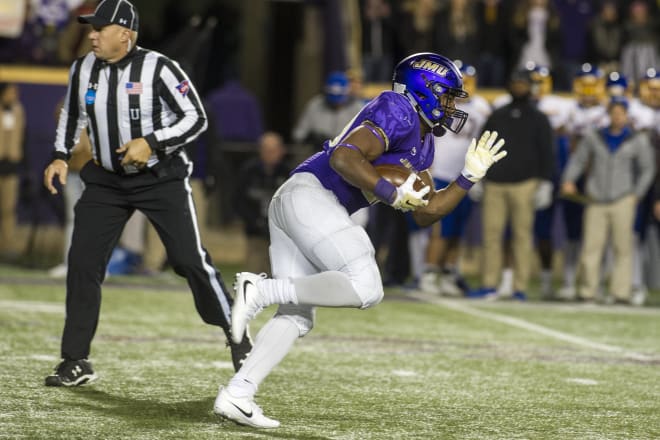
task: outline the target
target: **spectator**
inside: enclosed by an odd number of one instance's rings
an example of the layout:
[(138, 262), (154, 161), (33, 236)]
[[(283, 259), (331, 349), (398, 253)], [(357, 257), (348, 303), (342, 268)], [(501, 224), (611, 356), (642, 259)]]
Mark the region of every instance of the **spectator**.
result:
[(557, 9), (560, 21), (561, 35), (561, 62), (558, 66), (554, 66), (554, 82), (556, 90), (571, 91), (571, 83), (574, 73), (584, 61), (586, 56), (586, 50), (587, 35), (590, 21), (594, 14), (595, 7), (592, 0), (552, 0)]
[(323, 93), (315, 96), (308, 102), (298, 120), (292, 134), (293, 142), (310, 144), (316, 147), (320, 146), (325, 140), (335, 137), (363, 106), (362, 100), (356, 99), (352, 96), (348, 77), (344, 72), (331, 72), (326, 79)]
[(436, 24), (442, 21), (441, 11), (437, 0), (411, 0), (403, 4), (397, 24), (397, 41), (400, 51), (408, 54), (430, 50), (434, 50), (438, 45), (440, 32), (447, 31), (441, 28)]
[(245, 163), (239, 171), (234, 205), (243, 223), (247, 242), (247, 251), (246, 270), (258, 273), (265, 272), (270, 274), (270, 267), (268, 249), (270, 241), (268, 225), (268, 207), (271, 199), (276, 190), (288, 177), (290, 169), (285, 162), (286, 149), (281, 136), (274, 132), (266, 132), (259, 139), (259, 156)]
[(513, 287), (513, 297), (517, 299), (525, 299), (531, 270), (531, 258), (533, 254), (533, 229), (535, 206), (534, 200), (541, 181), (551, 181), (553, 169), (553, 137), (552, 128), (547, 117), (531, 99), (532, 82), (529, 70), (515, 71), (511, 78), (509, 88), (512, 99), (511, 103), (495, 110), (485, 123), (484, 130), (499, 132), (507, 141), (507, 148), (512, 159), (494, 166), (490, 169), (485, 178), (482, 204), (483, 254), (482, 287), (470, 293), (470, 297), (495, 296), (502, 263), (502, 240), (506, 222), (510, 220), (512, 232), (512, 247), (514, 276)]
[(649, 13), (649, 6), (644, 0), (636, 0), (631, 3), (629, 7), (629, 15), (624, 24), (624, 45), (622, 49), (621, 60), (621, 73), (628, 78), (633, 81), (643, 77), (647, 69), (660, 67), (660, 56), (659, 52), (660, 48), (660, 22), (657, 15), (653, 16)]
[(479, 87), (502, 87), (505, 83), (506, 73), (509, 62), (507, 58), (507, 40), (508, 20), (509, 14), (506, 0), (483, 0), (477, 4), (477, 27), (479, 34), (479, 40), (481, 45), (478, 60), (476, 66), (479, 73)]
[(63, 29), (59, 32), (57, 48), (57, 58), (59, 63), (67, 65), (71, 63), (77, 58), (83, 56), (92, 49), (91, 44), (86, 35), (88, 30), (80, 26), (76, 18), (77, 16), (92, 13), (96, 6), (97, 0), (85, 0), (82, 4), (72, 11), (68, 22), (64, 25)]
[(616, 0), (605, 0), (601, 5), (598, 13), (591, 21), (588, 28), (586, 40), (587, 46), (585, 60), (601, 69), (606, 73), (613, 71), (619, 70), (619, 63), (623, 41), (623, 29), (621, 24)]
[(24, 152), (25, 118), (25, 111), (20, 101), (18, 85), (10, 83), (0, 83), (0, 106), (1, 116), (0, 127), (0, 259), (13, 260), (18, 256), (15, 231), (16, 225), (16, 207), (18, 198), (19, 168)]
[(569, 196), (578, 194), (575, 182), (589, 164), (589, 172), (586, 178), (585, 194), (590, 200), (584, 212), (584, 239), (580, 260), (582, 280), (579, 289), (579, 298), (585, 301), (594, 301), (599, 294), (601, 261), (607, 240), (611, 237), (616, 259), (609, 282), (609, 293), (618, 301), (639, 305), (638, 299), (632, 296), (633, 238), (633, 226), (636, 202), (641, 198), (652, 183), (655, 167), (652, 148), (645, 133), (636, 131), (629, 126), (627, 111), (627, 99), (619, 97), (612, 100), (608, 108), (610, 123), (606, 128), (592, 130), (584, 137), (571, 157), (562, 177), (562, 191)]
[(560, 19), (553, 3), (548, 0), (518, 0), (518, 4), (513, 13), (510, 29), (510, 42), (513, 54), (514, 69), (523, 69), (530, 63), (536, 66), (543, 66), (553, 71), (558, 68), (561, 39)]
[(474, 6), (471, 0), (450, 0), (440, 15), (440, 21), (434, 25), (438, 27), (444, 31), (439, 33), (438, 44), (438, 49), (451, 59), (460, 59), (465, 63), (473, 65), (477, 62), (479, 54), (480, 43), (476, 16)]
[(369, 82), (385, 82), (390, 81), (393, 64), (393, 49), (394, 33), (392, 19), (392, 11), (388, 0), (361, 0), (362, 34), (362, 64), (364, 72), (364, 79)]

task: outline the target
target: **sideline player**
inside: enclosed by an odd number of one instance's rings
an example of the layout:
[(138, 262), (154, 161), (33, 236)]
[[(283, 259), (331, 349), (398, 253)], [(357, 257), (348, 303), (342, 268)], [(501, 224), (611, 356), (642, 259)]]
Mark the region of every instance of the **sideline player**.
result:
[[(478, 199), (478, 191), (481, 187), (480, 182), (469, 191), (469, 197), (463, 198), (454, 210), (433, 226), (426, 251), (426, 269), (420, 280), (420, 289), (430, 293), (452, 296), (462, 296), (468, 289), (459, 269), (460, 246), (473, 204), (472, 198)], [(435, 159), (430, 169), (436, 189), (445, 187), (459, 175), (464, 165), (465, 155), (472, 138), (478, 136), (491, 111), (490, 105), (485, 98), (477, 94), (478, 71), (473, 66), (456, 59), (455, 63), (463, 75), (464, 88), (468, 94), (468, 98), (458, 100), (456, 106), (470, 115), (465, 126), (460, 133), (449, 132), (436, 140)]]

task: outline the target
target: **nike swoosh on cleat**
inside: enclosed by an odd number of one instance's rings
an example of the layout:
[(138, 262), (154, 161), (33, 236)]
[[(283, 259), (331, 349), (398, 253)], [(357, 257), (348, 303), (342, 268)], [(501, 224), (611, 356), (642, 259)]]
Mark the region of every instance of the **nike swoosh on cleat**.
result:
[(248, 418), (250, 418), (253, 416), (253, 412), (251, 410), (249, 413), (244, 410), (243, 409), (232, 402), (230, 402), (233, 406), (239, 410), (242, 414)]
[(246, 294), (246, 287), (248, 284), (253, 285), (255, 285), (249, 280), (245, 280), (243, 283), (243, 291), (244, 303), (247, 303)]

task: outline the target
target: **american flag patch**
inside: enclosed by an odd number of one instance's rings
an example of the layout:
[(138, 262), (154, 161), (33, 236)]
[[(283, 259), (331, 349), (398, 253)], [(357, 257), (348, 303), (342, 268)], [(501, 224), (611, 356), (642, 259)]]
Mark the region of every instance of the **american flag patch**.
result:
[(127, 82), (126, 85), (126, 93), (130, 95), (133, 94), (141, 94), (143, 91), (142, 83), (140, 82)]
[(185, 80), (176, 86), (176, 89), (180, 92), (183, 97), (186, 97), (190, 89), (189, 80)]

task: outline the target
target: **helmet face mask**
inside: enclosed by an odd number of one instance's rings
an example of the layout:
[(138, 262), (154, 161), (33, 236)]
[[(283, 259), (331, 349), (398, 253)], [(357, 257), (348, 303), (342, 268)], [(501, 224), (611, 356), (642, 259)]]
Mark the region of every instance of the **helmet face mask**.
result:
[(462, 75), (451, 60), (439, 55), (431, 53), (419, 53), (410, 56), (401, 61), (394, 70), (393, 85), (393, 91), (406, 95), (413, 104), (421, 118), (432, 128), (439, 126), (452, 132), (457, 133), (462, 129), (468, 117), (467, 113), (456, 109), (454, 101), (457, 98), (467, 98), (468, 94), (463, 89)]

